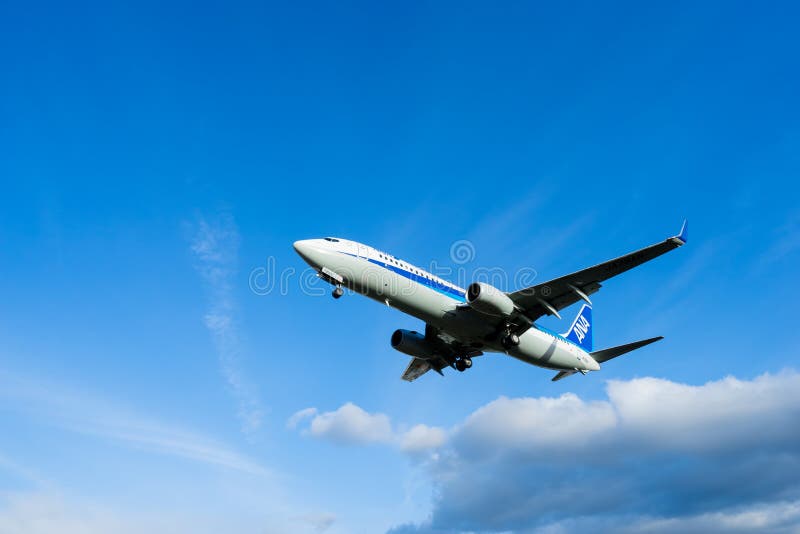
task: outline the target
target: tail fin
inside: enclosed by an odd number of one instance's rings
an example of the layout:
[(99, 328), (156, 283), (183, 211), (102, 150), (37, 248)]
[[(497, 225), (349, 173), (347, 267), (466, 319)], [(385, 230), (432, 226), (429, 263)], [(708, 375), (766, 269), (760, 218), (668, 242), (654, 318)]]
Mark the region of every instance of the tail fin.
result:
[(576, 344), (584, 350), (588, 352), (592, 352), (592, 309), (590, 305), (584, 304), (580, 310), (569, 330), (562, 336)]

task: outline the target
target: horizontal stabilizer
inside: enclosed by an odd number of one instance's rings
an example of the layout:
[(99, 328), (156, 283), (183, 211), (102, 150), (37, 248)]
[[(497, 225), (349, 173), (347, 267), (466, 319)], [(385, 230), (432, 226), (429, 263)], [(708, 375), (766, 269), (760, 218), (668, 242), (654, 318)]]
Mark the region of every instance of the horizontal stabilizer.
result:
[(570, 370), (568, 371), (564, 370), (566, 371), (561, 371), (552, 378), (552, 381), (558, 381), (562, 379), (572, 375), (576, 373), (578, 371)]
[(619, 346), (596, 351), (591, 353), (592, 358), (596, 360), (598, 363), (602, 363), (622, 355), (629, 352), (663, 339), (663, 336), (656, 337)]

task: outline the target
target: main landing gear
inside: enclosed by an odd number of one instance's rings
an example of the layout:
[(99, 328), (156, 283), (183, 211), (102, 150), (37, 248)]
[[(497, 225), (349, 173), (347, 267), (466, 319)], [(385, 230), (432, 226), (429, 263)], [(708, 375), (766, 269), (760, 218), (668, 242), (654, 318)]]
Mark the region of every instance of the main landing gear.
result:
[(520, 342), (518, 334), (511, 333), (504, 336), (501, 341), (503, 347), (507, 350), (515, 347), (519, 345)]
[(333, 291), (332, 292), (332, 297), (335, 299), (339, 299), (344, 293), (342, 287), (337, 285)]
[(460, 373), (472, 367), (472, 362), (471, 358), (467, 357), (459, 358), (455, 363), (455, 367)]

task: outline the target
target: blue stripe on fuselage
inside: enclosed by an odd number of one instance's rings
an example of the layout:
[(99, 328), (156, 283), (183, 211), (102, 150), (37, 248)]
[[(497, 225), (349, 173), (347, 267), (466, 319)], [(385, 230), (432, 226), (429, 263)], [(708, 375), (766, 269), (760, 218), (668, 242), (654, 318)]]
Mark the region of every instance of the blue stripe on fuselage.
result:
[(576, 347), (580, 349), (585, 352), (588, 352), (577, 344), (572, 341), (553, 331), (547, 328), (541, 326), (535, 323), (532, 327), (538, 330), (544, 332), (553, 336), (559, 340)]
[(452, 288), (437, 281), (405, 270), (397, 266), (371, 258), (365, 258), (347, 252), (339, 251), (340, 253), (357, 258), (365, 259), (369, 262), (387, 269), (408, 279), (460, 302), (465, 302), (465, 293), (459, 289)]

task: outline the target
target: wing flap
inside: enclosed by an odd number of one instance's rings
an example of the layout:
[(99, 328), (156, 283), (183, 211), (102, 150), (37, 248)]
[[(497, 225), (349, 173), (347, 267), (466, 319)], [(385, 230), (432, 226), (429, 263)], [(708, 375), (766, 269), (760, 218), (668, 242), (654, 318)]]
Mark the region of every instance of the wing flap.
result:
[(418, 358), (413, 358), (401, 377), (405, 381), (412, 382), (433, 368), (427, 360), (425, 360)]

